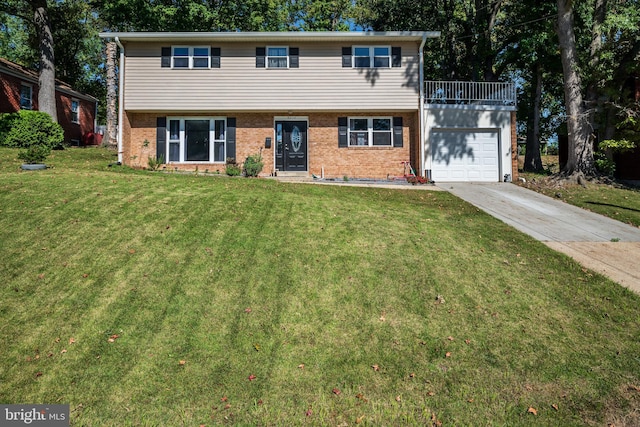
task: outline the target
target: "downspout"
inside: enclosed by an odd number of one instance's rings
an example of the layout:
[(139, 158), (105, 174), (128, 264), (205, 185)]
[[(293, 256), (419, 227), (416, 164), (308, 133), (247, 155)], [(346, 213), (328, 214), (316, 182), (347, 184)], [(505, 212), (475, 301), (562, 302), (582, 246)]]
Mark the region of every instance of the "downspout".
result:
[(115, 41), (118, 46), (120, 50), (119, 71), (119, 82), (118, 121), (118, 136), (117, 141), (118, 163), (123, 164), (123, 112), (124, 90), (124, 65), (125, 57), (124, 46), (120, 43), (119, 37), (115, 36)]
[(424, 100), (425, 102), (424, 94), (425, 88), (424, 77), (424, 52), (423, 52), (426, 41), (427, 35), (424, 33), (419, 49), (419, 88), (420, 98), (419, 103), (420, 125), (420, 130), (419, 134), (420, 140), (420, 169), (418, 173), (420, 175), (426, 177), (425, 162), (425, 123)]

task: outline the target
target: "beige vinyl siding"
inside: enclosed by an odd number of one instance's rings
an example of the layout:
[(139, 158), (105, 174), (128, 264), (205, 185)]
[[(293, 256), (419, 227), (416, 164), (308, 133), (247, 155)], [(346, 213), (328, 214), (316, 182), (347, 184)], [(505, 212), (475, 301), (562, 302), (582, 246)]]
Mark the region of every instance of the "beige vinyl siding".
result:
[(154, 44), (130, 43), (126, 44), (125, 85), (125, 110), (132, 111), (211, 112), (246, 111), (359, 111), (414, 111), (418, 109), (419, 95), (418, 44), (413, 42), (389, 43), (388, 46), (401, 46), (403, 58), (402, 67), (362, 69), (342, 68), (342, 47), (350, 44), (324, 43), (292, 43), (288, 46), (299, 48), (299, 68), (287, 69), (255, 68), (255, 44), (244, 43), (210, 44), (221, 49), (221, 68), (202, 70), (160, 68), (161, 47), (170, 43)]

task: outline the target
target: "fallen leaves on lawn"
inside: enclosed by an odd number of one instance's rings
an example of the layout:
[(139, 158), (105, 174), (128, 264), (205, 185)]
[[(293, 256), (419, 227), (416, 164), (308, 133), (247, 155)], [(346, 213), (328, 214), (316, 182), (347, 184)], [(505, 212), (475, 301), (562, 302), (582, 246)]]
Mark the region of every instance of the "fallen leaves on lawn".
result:
[(446, 358), (451, 357), (451, 352), (447, 352), (445, 355)]
[(72, 344), (76, 342), (76, 340), (72, 337), (70, 338), (69, 339), (69, 344)]
[(119, 337), (119, 335), (118, 334), (114, 334), (112, 335), (108, 338), (108, 342), (110, 343), (114, 343)]
[(306, 367), (305, 366), (304, 364), (300, 364), (299, 366), (298, 364), (298, 368), (302, 370)]
[(249, 307), (248, 307), (244, 309), (244, 312), (247, 313), (251, 313), (252, 309)]
[(558, 405), (556, 404), (552, 404), (551, 406), (554, 410), (558, 411), (559, 409)]
[(373, 364), (375, 365), (372, 365), (372, 369), (375, 371), (379, 371), (380, 369), (378, 365), (377, 364)]
[(363, 401), (364, 402), (368, 402), (368, 398), (367, 400), (362, 393), (357, 393), (355, 397), (358, 399)]
[(537, 410), (535, 408), (531, 407), (529, 407), (527, 411), (529, 413), (534, 414), (532, 415), (537, 415)]
[(248, 380), (251, 381), (255, 380), (257, 377), (254, 375), (252, 374), (248, 376)]
[(361, 424), (365, 417), (365, 415), (362, 415), (362, 416), (356, 418), (356, 424)]
[(447, 339), (450, 341), (454, 341), (454, 338), (452, 336), (448, 336)]
[(341, 391), (337, 388), (335, 388), (332, 390), (333, 394), (338, 395), (342, 394), (341, 393)]
[(310, 407), (305, 413), (306, 416), (308, 417), (312, 415), (313, 413), (312, 409)]
[(186, 360), (180, 360), (178, 364), (181, 366), (184, 366), (186, 364)]

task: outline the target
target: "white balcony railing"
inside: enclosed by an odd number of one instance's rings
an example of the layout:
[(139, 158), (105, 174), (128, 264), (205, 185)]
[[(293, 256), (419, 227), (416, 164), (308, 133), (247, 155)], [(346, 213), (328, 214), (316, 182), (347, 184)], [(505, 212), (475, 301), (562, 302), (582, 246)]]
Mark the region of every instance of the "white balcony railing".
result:
[(453, 81), (425, 81), (425, 104), (460, 104), (465, 105), (469, 104), (503, 106), (516, 106), (516, 92), (514, 83), (496, 82), (475, 82)]

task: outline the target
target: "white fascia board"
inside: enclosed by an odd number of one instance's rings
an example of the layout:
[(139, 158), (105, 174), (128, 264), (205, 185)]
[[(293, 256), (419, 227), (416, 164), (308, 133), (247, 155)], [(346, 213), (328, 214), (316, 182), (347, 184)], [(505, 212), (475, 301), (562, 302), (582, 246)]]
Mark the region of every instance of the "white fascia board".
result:
[(281, 42), (285, 41), (296, 42), (320, 42), (324, 41), (347, 42), (380, 42), (393, 40), (398, 41), (421, 41), (426, 38), (436, 38), (441, 36), (439, 31), (418, 32), (414, 31), (393, 31), (389, 32), (114, 32), (101, 32), (99, 36), (106, 39), (118, 37), (122, 42), (131, 41), (149, 42), (192, 41), (245, 42)]

